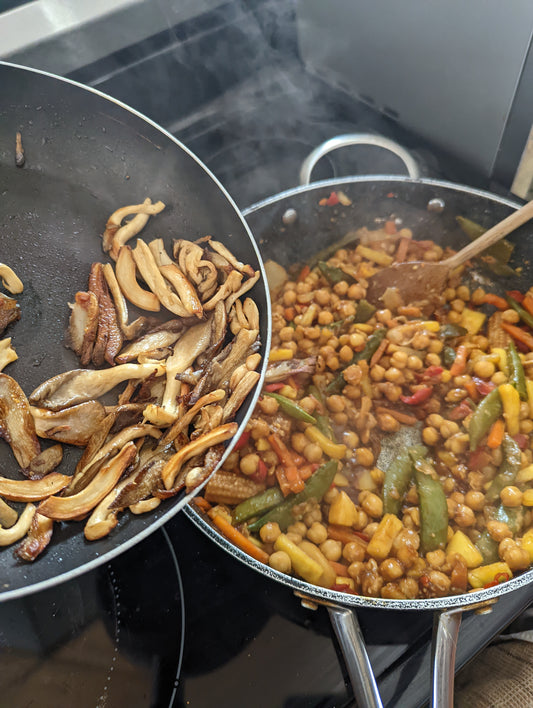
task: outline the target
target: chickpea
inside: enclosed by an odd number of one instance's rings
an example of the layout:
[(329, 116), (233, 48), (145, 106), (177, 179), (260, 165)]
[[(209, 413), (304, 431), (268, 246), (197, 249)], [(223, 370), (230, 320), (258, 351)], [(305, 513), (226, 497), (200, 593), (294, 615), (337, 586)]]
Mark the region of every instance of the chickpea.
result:
[(393, 582), (388, 582), (382, 587), (381, 592), (381, 597), (388, 599), (406, 599), (406, 596), (401, 592), (397, 583)]
[(423, 429), (422, 434), (423, 441), (426, 445), (433, 446), (439, 442), (440, 438), (439, 432), (433, 427), (429, 426)]
[(298, 533), (287, 531), (286, 536), (289, 540), (293, 542), (294, 544), (299, 545), (303, 539), (302, 535)]
[(456, 298), (456, 292), (455, 288), (446, 288), (443, 294), (446, 301), (450, 301)]
[(339, 360), (337, 356), (331, 356), (326, 359), (326, 365), (331, 371), (335, 371), (339, 369), (340, 364)]
[(380, 518), (383, 514), (383, 502), (380, 497), (373, 493), (368, 493), (361, 502), (361, 493), (359, 496), (359, 502), (363, 510), (372, 518)]
[(511, 570), (522, 570), (528, 568), (530, 564), (529, 555), (526, 550), (521, 548), (514, 540), (507, 538), (500, 542), (498, 550), (501, 559), (509, 566)]
[(291, 306), (295, 304), (296, 302), (297, 296), (294, 290), (288, 290), (284, 293), (283, 297), (283, 301), (285, 306)]
[(426, 334), (421, 332), (417, 332), (414, 336), (412, 342), (412, 348), (419, 350), (425, 349), (429, 346), (430, 340), (429, 336)]
[(351, 361), (351, 360), (353, 356), (353, 352), (351, 348), (347, 345), (343, 345), (345, 346), (342, 346), (339, 352), (339, 356), (341, 361), (346, 362), (344, 363)]
[(388, 309), (381, 309), (383, 310), (378, 310), (375, 314), (376, 319), (381, 323), (385, 323), (389, 322), (392, 318), (392, 314), (390, 310)]
[(277, 522), (268, 522), (262, 526), (259, 533), (261, 540), (265, 543), (274, 543), (280, 534), (281, 530)]
[(472, 509), (464, 504), (458, 504), (457, 508), (454, 515), (454, 519), (458, 526), (464, 528), (469, 527), (475, 525), (476, 519), (474, 512)]
[(359, 332), (356, 332), (351, 334), (350, 333), (349, 344), (354, 350), (359, 350), (363, 348), (366, 340), (365, 335)]
[(258, 405), (261, 411), (266, 415), (274, 415), (277, 413), (279, 406), (278, 402), (275, 399), (268, 396), (264, 396), (263, 398), (259, 399)]
[(379, 570), (383, 578), (387, 581), (391, 581), (396, 580), (401, 577), (404, 573), (404, 569), (400, 561), (394, 558), (388, 558), (381, 562), (379, 566)]
[(464, 285), (462, 285), (457, 288), (456, 293), (457, 297), (466, 302), (470, 300), (470, 291), (468, 287)]
[(469, 490), (465, 495), (465, 504), (475, 511), (480, 511), (483, 509), (485, 502), (485, 495), (481, 491)]
[(504, 506), (511, 507), (516, 507), (521, 506), (522, 502), (523, 494), (519, 488), (512, 485), (504, 487), (500, 493), (500, 498)]
[(373, 538), (372, 537), (376, 531), (379, 525), (378, 522), (373, 522), (364, 527), (363, 531), (369, 538)]
[(403, 375), (400, 369), (393, 366), (386, 370), (385, 375), (385, 379), (393, 383), (401, 383), (404, 379)]
[(517, 324), (520, 320), (520, 316), (514, 309), (509, 309), (502, 312), (502, 320), (508, 323)]
[(256, 473), (258, 468), (260, 459), (258, 455), (254, 453), (250, 453), (243, 456), (240, 460), (239, 466), (242, 473), (247, 476), (252, 475)]
[(305, 524), (301, 521), (296, 521), (287, 528), (287, 533), (293, 533), (298, 534), (303, 537), (307, 533), (307, 528)]
[(353, 578), (358, 585), (365, 569), (365, 564), (361, 561), (354, 561), (349, 565), (347, 570), (349, 577)]
[(433, 587), (434, 591), (436, 591), (436, 594), (443, 596), (449, 593), (451, 585), (451, 579), (447, 575), (440, 571), (436, 570), (431, 570), (428, 575), (430, 583)]
[(359, 300), (363, 298), (365, 294), (365, 290), (360, 284), (357, 283), (350, 285), (346, 294), (349, 299), (355, 300)]
[(392, 357), (391, 357), (393, 365), (399, 369), (406, 368), (408, 359), (408, 354), (405, 352), (400, 350), (393, 353)]
[(319, 547), (322, 552), (327, 559), (333, 561), (337, 561), (341, 558), (342, 552), (342, 542), (331, 539), (326, 539)]
[(382, 430), (386, 432), (397, 432), (400, 428), (400, 424), (392, 415), (388, 414), (379, 414), (378, 419), (379, 425)]
[(465, 307), (465, 304), (463, 300), (459, 299), (455, 299), (450, 302), (450, 305), (453, 311), (458, 313), (462, 313)]
[(332, 504), (340, 493), (339, 489), (337, 487), (333, 487), (328, 490), (324, 496), (324, 502), (327, 504)]
[(439, 355), (430, 351), (426, 356), (425, 358), (425, 362), (430, 366), (440, 366), (441, 364), (441, 359)]
[(488, 360), (484, 359), (479, 359), (475, 361), (473, 368), (474, 374), (479, 377), (489, 379), (495, 374), (496, 370), (494, 363)]
[(278, 571), (282, 573), (288, 574), (291, 572), (292, 566), (291, 560), (289, 556), (286, 552), (282, 551), (276, 551), (270, 555), (269, 560), (269, 566), (273, 569)]
[(341, 395), (331, 395), (327, 397), (326, 404), (328, 408), (331, 412), (336, 413), (344, 411), (346, 403), (345, 398)]
[(421, 369), (424, 365), (420, 357), (413, 355), (409, 355), (407, 361), (407, 367), (409, 370), (416, 371)]
[(381, 365), (377, 364), (371, 368), (370, 372), (370, 376), (373, 381), (379, 382), (383, 380), (385, 376), (385, 369)]
[(399, 578), (398, 584), (399, 590), (403, 593), (406, 598), (411, 599), (416, 598), (419, 592), (419, 588), (418, 583), (416, 579), (407, 577), (408, 578)]
[(327, 540), (328, 535), (326, 526), (323, 524), (315, 521), (307, 531), (306, 535), (309, 540), (319, 546)]
[(460, 313), (453, 310), (451, 310), (448, 314), (448, 322), (452, 324), (456, 324), (460, 323), (462, 318)]
[(491, 520), (487, 522), (486, 527), (488, 532), (493, 539), (498, 542), (502, 541), (505, 538), (512, 538), (512, 533), (507, 524), (503, 522), (500, 522)]
[(436, 339), (432, 339), (430, 343), (428, 350), (430, 353), (439, 354), (441, 353), (444, 347), (444, 343), (440, 340)]
[(367, 514), (361, 509), (357, 509), (357, 513), (354, 517), (354, 520), (352, 525), (354, 529), (360, 531), (364, 529), (368, 524), (369, 519)]
[(364, 560), (365, 554), (365, 547), (362, 543), (354, 542), (350, 542), (343, 547), (342, 554), (343, 558), (350, 564), (355, 562)]
[(374, 463), (374, 456), (370, 448), (364, 447), (359, 447), (356, 451), (356, 459), (359, 464), (365, 467), (371, 467)]
[(459, 425), (453, 421), (449, 421), (445, 420), (442, 424), (439, 429), (441, 435), (446, 439), (456, 434), (460, 431)]
[(491, 381), (497, 386), (507, 382), (507, 378), (505, 374), (504, 373), (500, 371), (496, 371), (492, 377), (491, 376)]
[(483, 304), (485, 293), (484, 289), (480, 287), (475, 289), (471, 296), (472, 302), (475, 305), (479, 305)]
[(238, 466), (239, 462), (239, 453), (237, 452), (231, 452), (224, 464), (224, 468), (228, 470), (233, 470)]
[(384, 581), (382, 577), (375, 571), (367, 570), (361, 574), (361, 584), (362, 594), (372, 597), (379, 597)]

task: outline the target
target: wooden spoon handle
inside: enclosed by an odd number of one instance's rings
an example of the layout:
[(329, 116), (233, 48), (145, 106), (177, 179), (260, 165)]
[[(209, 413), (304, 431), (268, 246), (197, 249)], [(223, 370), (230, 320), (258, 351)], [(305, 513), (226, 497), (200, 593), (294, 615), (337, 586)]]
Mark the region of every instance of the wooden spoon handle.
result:
[(526, 222), (533, 218), (533, 200), (522, 207), (488, 230), (480, 237), (443, 262), (449, 269), (455, 268), (471, 258), (476, 256), (483, 251), (500, 240)]

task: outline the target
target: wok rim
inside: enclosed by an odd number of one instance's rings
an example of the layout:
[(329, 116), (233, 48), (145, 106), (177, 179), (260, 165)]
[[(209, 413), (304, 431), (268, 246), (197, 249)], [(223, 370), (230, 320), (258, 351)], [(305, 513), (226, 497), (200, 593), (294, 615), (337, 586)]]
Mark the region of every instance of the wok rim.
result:
[[(155, 531), (161, 528), (179, 512), (187, 508), (187, 504), (198, 494), (208, 481), (209, 476), (201, 485), (180, 500), (185, 506), (174, 505), (148, 526), (114, 548), (68, 571), (56, 575), (51, 578), (11, 590), (0, 588), (0, 602), (18, 599), (36, 593), (72, 580), (112, 560), (144, 540)], [(0, 61), (0, 68), (5, 67), (47, 77), (93, 94), (117, 106), (128, 113), (140, 119), (154, 128), (187, 154), (208, 174), (214, 185), (224, 196), (240, 221), (255, 254), (261, 275), (260, 282), (265, 284), (267, 280), (261, 253), (250, 228), (237, 204), (219, 180), (199, 158), (185, 145), (167, 130), (145, 115), (117, 99), (99, 90), (76, 81), (42, 70), (6, 61)], [(257, 403), (261, 390), (261, 386), (266, 370), (271, 342), (271, 309), (268, 288), (265, 288), (267, 328), (266, 340), (263, 344), (264, 355), (260, 371), (261, 376), (252, 397), (248, 410), (235, 435), (230, 441), (219, 464), (223, 462), (230, 453), (243, 431)], [(28, 564), (28, 576), (31, 571), (31, 564)]]
[[(213, 527), (199, 511), (190, 504), (183, 509), (186, 516), (203, 532), (222, 549), (252, 569), (270, 579), (281, 583), (296, 592), (318, 601), (340, 606), (347, 606), (371, 609), (431, 611), (458, 608), (489, 601), (530, 584), (533, 579), (533, 568), (505, 582), (493, 587), (441, 598), (394, 599), (376, 598), (339, 592), (317, 586), (275, 570), (251, 557), (232, 544)], [(267, 207), (304, 193), (331, 187), (341, 187), (346, 184), (376, 182), (387, 183), (420, 184), (464, 192), (496, 202), (517, 209), (523, 205), (519, 202), (487, 191), (448, 181), (425, 178), (414, 179), (400, 175), (367, 175), (330, 179), (299, 186), (284, 191), (253, 204), (241, 211), (245, 217)]]

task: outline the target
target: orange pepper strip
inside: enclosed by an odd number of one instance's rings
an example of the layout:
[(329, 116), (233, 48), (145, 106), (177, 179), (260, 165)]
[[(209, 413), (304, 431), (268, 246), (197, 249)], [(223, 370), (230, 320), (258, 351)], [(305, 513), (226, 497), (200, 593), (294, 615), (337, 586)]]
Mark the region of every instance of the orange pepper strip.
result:
[(494, 449), (498, 448), (502, 443), (505, 431), (505, 426), (504, 422), (500, 418), (493, 423), (488, 436), (487, 442), (488, 448)]
[(393, 220), (389, 220), (385, 222), (384, 226), (384, 230), (386, 234), (391, 235), (396, 234), (397, 230), (395, 222)]
[[(289, 450), (284, 443), (280, 436), (276, 433), (273, 433), (267, 438), (271, 446), (281, 463), (290, 491), (297, 493), (304, 490), (305, 486), (299, 474), (298, 468)], [(286, 496), (284, 489), (280, 482), (281, 492)], [(278, 482), (280, 481), (278, 476)]]
[(366, 546), (365, 541), (350, 529), (342, 526), (329, 524), (327, 528), (328, 538), (339, 541), (345, 545), (349, 543), (356, 542)]
[(502, 322), (501, 327), (512, 337), (517, 341), (522, 343), (527, 346), (531, 350), (533, 350), (533, 336), (527, 332), (517, 327), (506, 322)]
[(341, 563), (330, 560), (328, 560), (328, 561), (330, 565), (338, 576), (347, 577), (349, 577), (347, 566)]
[(529, 313), (529, 314), (533, 315), (533, 297), (528, 295), (526, 295), (522, 301), (522, 305)]
[(476, 385), (474, 381), (471, 380), (464, 383), (464, 386), (470, 398), (475, 402), (478, 400), (478, 393)]
[(457, 349), (455, 359), (450, 370), (451, 377), (461, 375), (466, 369), (466, 359), (468, 351), (465, 345), (460, 345)]
[(219, 514), (213, 516), (212, 521), (222, 533), (229, 540), (246, 553), (261, 562), (268, 564), (269, 556), (266, 552), (258, 547), (249, 539), (236, 529)]
[(377, 364), (383, 355), (389, 343), (389, 340), (385, 338), (379, 345), (377, 349), (373, 355), (370, 361), (370, 366), (371, 368)]
[(297, 279), (298, 282), (302, 282), (306, 279), (309, 274), (311, 269), (310, 268), (307, 264), (302, 267)]
[(401, 263), (406, 261), (407, 253), (408, 249), (411, 239), (405, 238), (401, 238), (398, 246), (395, 258), (395, 262)]
[(492, 305), (496, 307), (501, 310), (505, 310), (509, 308), (509, 306), (507, 302), (504, 298), (492, 293), (487, 293), (483, 296), (482, 303)]
[(406, 425), (412, 425), (416, 424), (418, 419), (416, 417), (402, 412), (387, 408), (383, 406), (380, 406), (375, 409), (377, 414), (387, 414), (391, 416), (399, 422)]
[(194, 504), (202, 511), (207, 513), (207, 512), (211, 510), (212, 506), (211, 505), (205, 498), (201, 497), (195, 497), (193, 501)]

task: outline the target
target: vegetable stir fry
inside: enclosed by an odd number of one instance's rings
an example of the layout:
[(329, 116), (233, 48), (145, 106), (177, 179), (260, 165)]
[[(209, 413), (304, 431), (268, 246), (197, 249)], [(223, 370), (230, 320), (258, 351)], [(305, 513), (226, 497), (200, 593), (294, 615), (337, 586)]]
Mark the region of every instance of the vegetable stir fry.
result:
[[(497, 293), (467, 286), (457, 270), (437, 303), (403, 303), (389, 288), (378, 311), (365, 298), (367, 279), (382, 267), (408, 260), (438, 261), (451, 254), (431, 241), (415, 241), (409, 229), (395, 230), (388, 221), (386, 229), (376, 231), (360, 230), (358, 246), (339, 249), (328, 259), (289, 275), (277, 264), (272, 265), (273, 347), (262, 395), (245, 432), (221, 471), (210, 480), (198, 505), (238, 547), (277, 570), (327, 588), (368, 596), (397, 599), (447, 596), (494, 585), (528, 568), (533, 561), (533, 291)], [(407, 429), (411, 442), (402, 442)]]

